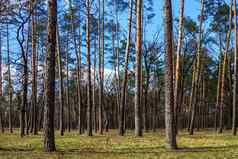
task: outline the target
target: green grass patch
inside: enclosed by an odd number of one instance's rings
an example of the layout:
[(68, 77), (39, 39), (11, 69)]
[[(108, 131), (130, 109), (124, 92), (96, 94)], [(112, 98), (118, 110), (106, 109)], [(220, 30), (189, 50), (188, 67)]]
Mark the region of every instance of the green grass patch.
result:
[(238, 137), (231, 135), (231, 132), (227, 131), (222, 134), (217, 134), (216, 132), (207, 130), (207, 131), (196, 132), (192, 137), (186, 132), (180, 132), (177, 138), (179, 149), (175, 151), (170, 151), (165, 148), (165, 137), (163, 129), (156, 132), (145, 133), (143, 137), (140, 138), (134, 137), (133, 132), (129, 132), (123, 137), (118, 136), (116, 130), (112, 130), (108, 133), (103, 135), (94, 134), (93, 138), (85, 135), (79, 135), (76, 131), (71, 133), (66, 133), (62, 138), (57, 131), (56, 134), (56, 140), (57, 152), (51, 153), (43, 152), (42, 144), (43, 142), (42, 134), (40, 133), (36, 136), (30, 135), (20, 139), (18, 132), (16, 130), (13, 134), (5, 133), (0, 135), (0, 159), (41, 159), (84, 159), (124, 159), (128, 158), (132, 159), (136, 158), (141, 159), (229, 159), (238, 159)]

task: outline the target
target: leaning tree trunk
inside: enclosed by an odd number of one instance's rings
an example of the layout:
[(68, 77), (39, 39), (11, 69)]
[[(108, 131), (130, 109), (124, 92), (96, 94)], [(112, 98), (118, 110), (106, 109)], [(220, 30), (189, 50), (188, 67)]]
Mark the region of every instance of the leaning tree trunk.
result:
[(172, 21), (173, 21), (172, 14), (172, 7), (171, 0), (165, 0), (164, 8), (165, 32), (164, 38), (165, 38), (165, 87), (165, 118), (166, 134), (166, 138), (168, 146), (168, 148), (172, 149), (176, 149), (177, 148), (176, 139), (175, 125), (174, 118), (174, 108), (173, 79), (173, 63), (172, 59), (173, 55), (173, 38), (172, 34), (173, 30), (173, 26)]
[(226, 75), (224, 74), (226, 74), (228, 57), (228, 52), (230, 45), (230, 38), (232, 27), (232, 16), (233, 0), (231, 0), (230, 3), (230, 7), (229, 24), (229, 29), (226, 35), (226, 46), (224, 54), (222, 69), (221, 80), (221, 97), (220, 102), (221, 102), (219, 106), (220, 106), (219, 115), (219, 128), (218, 133), (222, 133), (223, 129), (223, 112), (225, 104), (224, 102), (225, 94), (225, 79)]
[(174, 104), (175, 122), (176, 132), (178, 132), (178, 112), (180, 105), (179, 101), (181, 90), (182, 92), (181, 85), (181, 58), (180, 58), (182, 50), (183, 44), (183, 32), (184, 14), (184, 0), (180, 0), (180, 8), (179, 25), (179, 31), (178, 40), (177, 53), (176, 66), (175, 79), (175, 83), (174, 100)]
[(196, 60), (195, 67), (194, 84), (194, 93), (192, 97), (193, 99), (194, 97), (193, 101), (191, 109), (192, 109), (191, 114), (191, 118), (189, 132), (190, 135), (193, 135), (196, 112), (198, 101), (198, 96), (197, 96), (199, 93), (199, 85), (201, 78), (201, 65), (202, 53), (201, 49), (202, 45), (202, 29), (204, 17), (204, 0), (200, 0), (201, 9), (200, 10), (201, 14), (200, 12), (199, 32), (197, 45), (197, 49)]
[[(33, 8), (32, 15), (32, 47), (32, 116), (33, 134), (36, 135), (37, 133), (37, 67), (36, 62), (37, 58), (36, 51), (36, 21), (35, 12)], [(34, 0), (33, 3), (32, 5), (34, 5)]]
[(125, 124), (125, 115), (126, 97), (128, 76), (128, 69), (129, 55), (130, 49), (131, 31), (131, 23), (133, 7), (133, 0), (129, 0), (129, 4), (128, 19), (128, 26), (127, 41), (125, 55), (125, 64), (124, 77), (123, 81), (121, 97), (120, 110), (119, 128), (119, 135), (123, 136), (125, 132), (124, 126)]
[[(73, 39), (74, 46), (75, 52), (77, 63), (77, 87), (78, 109), (78, 126), (79, 134), (82, 134), (82, 113), (81, 96), (81, 64), (81, 52), (80, 48), (81, 44), (80, 33), (79, 34), (79, 41), (78, 45), (79, 47), (77, 48), (76, 30), (75, 27), (74, 16), (74, 12), (72, 6), (72, 2), (73, 1), (69, 0), (70, 13), (71, 27), (71, 32)], [(79, 29), (80, 31), (80, 27), (79, 25)]]
[(56, 36), (57, 16), (57, 1), (55, 0), (48, 0), (48, 36), (47, 47), (46, 68), (46, 74), (45, 78), (46, 78), (45, 84), (46, 88), (45, 93), (45, 97), (44, 118), (44, 151), (50, 152), (51, 151), (55, 151), (56, 149), (55, 145), (54, 126), (54, 112), (55, 102), (54, 104), (55, 96), (55, 62), (56, 42)]

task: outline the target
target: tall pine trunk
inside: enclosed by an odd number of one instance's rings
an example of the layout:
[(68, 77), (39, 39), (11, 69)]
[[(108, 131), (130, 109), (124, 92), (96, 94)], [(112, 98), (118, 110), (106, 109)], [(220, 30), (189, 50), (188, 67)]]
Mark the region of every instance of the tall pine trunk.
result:
[(132, 18), (133, 4), (133, 0), (129, 0), (128, 20), (128, 26), (127, 41), (125, 55), (125, 66), (123, 82), (122, 89), (121, 97), (120, 110), (119, 127), (119, 135), (123, 136), (125, 132), (124, 126), (125, 124), (125, 115), (126, 97), (127, 88), (128, 76), (128, 71), (129, 55), (130, 49), (131, 31), (131, 22)]
[(233, 0), (231, 0), (230, 3), (230, 7), (229, 24), (229, 29), (226, 35), (226, 44), (224, 54), (223, 62), (222, 66), (221, 83), (221, 97), (219, 107), (220, 105), (219, 110), (219, 128), (218, 133), (222, 133), (223, 129), (223, 112), (225, 105), (224, 101), (225, 95), (225, 80), (227, 68), (228, 58), (228, 52), (230, 45), (230, 39), (232, 27), (232, 16)]
[(56, 150), (55, 143), (54, 126), (54, 122), (55, 96), (55, 63), (56, 43), (56, 36), (57, 16), (57, 1), (55, 0), (48, 0), (48, 34), (47, 47), (46, 66), (45, 87), (46, 85), (45, 92), (45, 97), (44, 118), (44, 151), (51, 152), (49, 151), (54, 151)]
[(88, 136), (92, 136), (92, 97), (91, 80), (91, 69), (90, 48), (90, 1), (88, 0), (86, 0), (86, 39), (87, 57), (87, 132)]
[(99, 57), (99, 64), (98, 62), (99, 68), (98, 67), (99, 71), (99, 117), (98, 115), (99, 121), (98, 120), (99, 124), (99, 134), (103, 134), (103, 104), (104, 98), (103, 93), (104, 95), (103, 86), (103, 75), (102, 60), (103, 62), (102, 57), (102, 53), (103, 55), (102, 51), (103, 51), (101, 47), (101, 41), (103, 37), (104, 39), (104, 34), (103, 30), (101, 33), (101, 0), (98, 0), (98, 7), (99, 11), (98, 22), (98, 41)]
[(93, 61), (94, 59), (93, 70), (93, 94), (92, 96), (93, 100), (92, 104), (93, 103), (94, 116), (93, 120), (95, 133), (96, 131), (97, 133), (97, 111), (96, 96), (96, 72), (97, 56), (97, 45), (96, 40), (97, 42), (97, 36), (95, 32), (94, 37), (94, 57)]
[(9, 43), (9, 27), (7, 23), (7, 53), (8, 69), (8, 96), (9, 112), (8, 120), (9, 124), (9, 129), (10, 133), (13, 133), (12, 122), (12, 92), (13, 94), (12, 90), (11, 77), (11, 64)]
[(237, 108), (236, 110), (237, 104), (237, 16), (236, 18), (237, 14), (236, 5), (236, 0), (234, 0), (234, 24), (235, 22), (234, 27), (234, 77), (233, 94), (233, 107), (232, 124), (232, 131), (233, 135), (236, 135), (237, 129)]
[(204, 0), (200, 0), (200, 8), (201, 6), (200, 13), (199, 30), (198, 36), (197, 47), (196, 61), (194, 69), (195, 73), (194, 78), (194, 90), (192, 92), (194, 93), (191, 96), (193, 99), (191, 110), (191, 119), (189, 129), (189, 134), (192, 135), (193, 135), (194, 128), (194, 124), (196, 115), (196, 111), (199, 100), (198, 99), (199, 90), (199, 86), (201, 79), (201, 68), (202, 50), (201, 52), (202, 46), (202, 29), (204, 18)]
[(165, 43), (165, 92), (165, 118), (166, 134), (166, 138), (168, 146), (168, 148), (172, 149), (176, 149), (177, 148), (176, 137), (175, 127), (174, 112), (174, 102), (173, 83), (173, 63), (172, 59), (173, 55), (173, 28), (172, 19), (173, 21), (172, 14), (172, 7), (171, 0), (165, 0), (164, 7), (164, 23), (165, 35), (164, 33)]
[(217, 89), (216, 102), (215, 111), (214, 126), (216, 132), (217, 130), (217, 120), (218, 114), (219, 110), (218, 112), (220, 106), (218, 105), (220, 105), (221, 89), (221, 83), (222, 67), (222, 63), (223, 59), (222, 55), (221, 55), (218, 67), (218, 76)]
[(141, 86), (141, 69), (142, 63), (141, 65), (142, 53), (142, 17), (142, 9), (143, 3), (142, 5), (142, 0), (137, 0), (136, 3), (136, 57), (135, 76), (135, 136), (142, 136), (142, 125), (141, 102), (141, 91), (142, 93)]
[(68, 132), (71, 132), (71, 107), (69, 99), (69, 52), (68, 43), (67, 41), (66, 53), (66, 57), (65, 61), (66, 63), (66, 85), (65, 89), (66, 99), (66, 107), (68, 108), (67, 111), (67, 124)]
[(178, 130), (178, 112), (180, 105), (178, 104), (180, 104), (179, 100), (182, 89), (181, 88), (181, 58), (180, 58), (182, 50), (183, 44), (183, 32), (184, 14), (184, 0), (180, 0), (180, 8), (179, 25), (179, 31), (178, 40), (176, 56), (177, 56), (176, 61), (176, 66), (175, 79), (175, 83), (174, 100), (174, 107), (175, 119), (176, 133)]
[[(36, 63), (37, 59), (36, 46), (36, 21), (35, 12), (33, 8), (32, 15), (32, 47), (32, 110), (33, 108), (32, 113), (33, 119), (32, 117), (33, 129), (33, 134), (36, 135), (37, 133), (37, 67)], [(34, 1), (32, 2), (33, 4), (31, 5), (34, 5)]]
[(4, 120), (3, 116), (4, 112), (3, 114), (2, 103), (3, 94), (2, 89), (2, 35), (0, 30), (0, 101), (1, 99), (0, 104), (0, 122), (1, 132), (4, 133), (4, 124), (3, 120), (4, 122), (3, 118)]
[(57, 52), (58, 69), (59, 77), (59, 84), (60, 82), (59, 91), (59, 103), (60, 107), (59, 112), (60, 116), (59, 114), (59, 123), (60, 135), (63, 136), (64, 134), (64, 89), (63, 72), (62, 59), (61, 55), (60, 40), (59, 29), (57, 25), (56, 36)]

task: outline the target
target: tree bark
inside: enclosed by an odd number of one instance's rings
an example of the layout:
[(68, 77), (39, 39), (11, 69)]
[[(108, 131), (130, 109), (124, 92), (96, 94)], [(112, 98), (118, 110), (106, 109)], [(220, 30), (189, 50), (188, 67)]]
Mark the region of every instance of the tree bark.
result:
[(195, 69), (194, 84), (194, 93), (192, 97), (193, 98), (194, 98), (193, 100), (191, 110), (192, 108), (191, 117), (189, 132), (190, 135), (193, 135), (196, 112), (198, 101), (198, 96), (197, 96), (199, 92), (199, 86), (201, 79), (201, 65), (202, 53), (201, 49), (202, 45), (202, 29), (204, 17), (204, 0), (200, 0), (201, 9), (200, 10), (200, 14), (199, 31), (198, 40), (197, 44), (197, 48), (196, 61), (194, 69)]
[[(36, 62), (37, 58), (36, 47), (36, 21), (35, 12), (33, 8), (32, 15), (32, 47), (32, 109), (33, 109), (32, 113), (33, 121), (32, 119), (33, 127), (33, 134), (36, 135), (37, 133), (37, 67)], [(34, 4), (34, 0), (32, 2), (32, 8)]]
[(59, 103), (60, 107), (59, 112), (60, 116), (59, 114), (59, 123), (60, 135), (63, 136), (64, 134), (64, 91), (63, 72), (62, 59), (61, 55), (60, 40), (59, 29), (57, 25), (56, 36), (57, 53), (58, 57), (57, 55), (58, 65), (59, 81), (60, 82), (59, 93)]
[(103, 132), (103, 128), (105, 125), (103, 123), (103, 118), (106, 124), (107, 118), (106, 114), (105, 112), (103, 113), (105, 110), (104, 105), (104, 6), (104, 0), (102, 2), (102, 18), (101, 15), (101, 7), (100, 0), (99, 0), (98, 5), (99, 3), (99, 16), (102, 20), (102, 24), (101, 25), (101, 20), (99, 20), (99, 51), (100, 49), (99, 56), (99, 76), (100, 80), (99, 89), (99, 133), (102, 134)]
[(221, 55), (218, 68), (218, 76), (217, 89), (216, 104), (215, 111), (214, 126), (216, 132), (217, 130), (217, 118), (219, 110), (220, 105), (221, 89), (221, 83), (222, 67), (223, 55)]
[(44, 151), (50, 152), (51, 151), (55, 151), (56, 149), (55, 145), (54, 126), (54, 121), (55, 93), (55, 62), (56, 42), (56, 36), (57, 16), (57, 1), (55, 0), (48, 0), (48, 36), (47, 47), (46, 68), (46, 84), (45, 97), (44, 118)]
[(236, 5), (236, 0), (234, 0), (234, 24), (235, 22), (234, 27), (234, 78), (233, 82), (234, 80), (233, 89), (233, 107), (232, 124), (232, 131), (233, 135), (236, 135), (237, 129), (237, 108), (236, 110), (237, 104), (237, 16), (236, 18), (237, 14)]
[(179, 25), (179, 31), (177, 48), (176, 57), (177, 55), (176, 61), (176, 65), (175, 82), (174, 100), (174, 105), (175, 111), (174, 109), (175, 117), (175, 122), (176, 132), (178, 132), (178, 112), (180, 105), (179, 101), (181, 90), (182, 92), (181, 85), (181, 58), (180, 58), (182, 50), (183, 44), (183, 32), (184, 14), (184, 0), (180, 0), (180, 8)]
[(4, 112), (2, 108), (1, 109), (2, 105), (3, 96), (2, 87), (2, 35), (0, 30), (0, 101), (1, 99), (0, 104), (0, 122), (1, 132), (4, 133), (4, 124), (3, 120), (4, 122), (4, 118), (3, 116)]
[(94, 122), (94, 129), (96, 133), (97, 131), (97, 112), (96, 97), (96, 73), (97, 57), (97, 44), (96, 42), (97, 36), (95, 32), (94, 37), (94, 58), (93, 73), (93, 95), (92, 99), (93, 97), (93, 101), (92, 104), (93, 102), (94, 117), (93, 122), (94, 120), (93, 124)]
[(11, 61), (10, 57), (9, 42), (9, 28), (7, 23), (7, 51), (8, 67), (8, 98), (9, 102), (8, 100), (9, 104), (9, 129), (10, 133), (13, 133), (12, 122), (12, 92), (13, 94), (12, 90), (11, 77)]
[(142, 0), (137, 0), (136, 3), (137, 8), (136, 9), (136, 57), (135, 76), (135, 136), (142, 136), (142, 122), (141, 117), (142, 119), (141, 108), (141, 70), (141, 66), (142, 48), (142, 34), (141, 36), (142, 30), (142, 17), (141, 19), (142, 13), (142, 9), (143, 3), (142, 5)]
[(65, 90), (66, 94), (65, 92), (66, 96), (66, 107), (68, 108), (67, 111), (67, 124), (68, 132), (71, 132), (71, 106), (69, 100), (69, 48), (68, 43), (67, 41), (66, 54), (66, 60), (65, 58), (66, 62), (65, 60), (66, 64), (66, 85)]
[(173, 55), (173, 38), (172, 34), (173, 32), (173, 28), (172, 19), (173, 21), (172, 14), (172, 7), (171, 0), (165, 0), (164, 7), (164, 8), (165, 32), (164, 38), (165, 38), (165, 87), (165, 118), (166, 134), (166, 138), (168, 146), (168, 148), (172, 149), (176, 149), (177, 148), (176, 137), (175, 127), (174, 116), (174, 105), (173, 78), (173, 63), (172, 59)]
[(91, 67), (90, 50), (90, 4), (89, 0), (86, 0), (86, 39), (87, 57), (87, 90), (87, 132), (88, 136), (92, 136), (92, 97), (91, 80)]
[(230, 45), (230, 38), (232, 27), (232, 16), (233, 0), (231, 0), (230, 3), (230, 7), (229, 24), (229, 29), (226, 35), (226, 46), (224, 54), (222, 69), (221, 82), (221, 95), (219, 115), (219, 128), (218, 133), (222, 133), (223, 129), (223, 110), (225, 105), (224, 101), (225, 95), (225, 79), (226, 75), (225, 75), (227, 70), (226, 67), (227, 69), (228, 56), (228, 52)]

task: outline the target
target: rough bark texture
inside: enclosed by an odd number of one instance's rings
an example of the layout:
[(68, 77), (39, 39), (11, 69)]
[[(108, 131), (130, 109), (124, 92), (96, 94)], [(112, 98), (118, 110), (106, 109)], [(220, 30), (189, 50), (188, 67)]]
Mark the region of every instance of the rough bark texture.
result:
[(90, 4), (89, 0), (87, 0), (86, 3), (86, 15), (87, 13), (86, 22), (86, 39), (87, 57), (87, 89), (87, 132), (88, 136), (92, 136), (92, 97), (91, 80), (91, 68), (90, 51)]
[(55, 144), (54, 127), (54, 120), (55, 92), (55, 62), (56, 42), (56, 36), (57, 16), (57, 1), (55, 0), (48, 0), (48, 36), (47, 47), (46, 68), (46, 77), (45, 75), (46, 80), (45, 87), (46, 85), (45, 92), (45, 97), (44, 118), (44, 151), (48, 151), (47, 152), (56, 150)]
[(166, 132), (166, 136), (168, 147), (168, 148), (172, 149), (176, 149), (177, 148), (176, 139), (175, 125), (174, 118), (174, 100), (173, 95), (174, 97), (173, 90), (173, 63), (172, 59), (173, 55), (173, 37), (172, 35), (173, 31), (172, 26), (173, 28), (172, 19), (172, 7), (171, 0), (165, 0), (164, 9), (165, 27), (164, 25), (165, 33), (164, 37), (165, 39), (165, 86), (165, 120)]
[(137, 0), (136, 7), (137, 7), (136, 10), (136, 57), (135, 76), (135, 136), (142, 136), (142, 122), (141, 117), (142, 119), (141, 108), (141, 70), (141, 66), (142, 48), (142, 34), (141, 36), (142, 30), (142, 17), (141, 19), (142, 13), (142, 0)]

